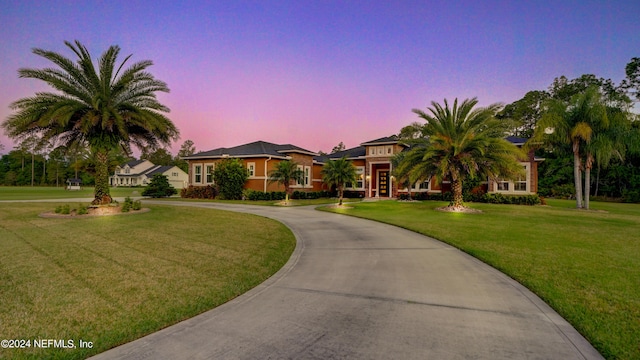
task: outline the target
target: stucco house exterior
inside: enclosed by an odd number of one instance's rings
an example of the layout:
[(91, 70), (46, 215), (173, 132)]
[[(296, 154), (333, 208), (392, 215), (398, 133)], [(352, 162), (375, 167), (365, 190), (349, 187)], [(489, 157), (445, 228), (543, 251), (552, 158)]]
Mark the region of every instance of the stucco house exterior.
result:
[[(291, 144), (280, 145), (262, 141), (258, 141), (229, 148), (220, 148), (195, 154), (184, 158), (189, 164), (188, 184), (195, 186), (214, 185), (212, 173), (218, 161), (225, 158), (237, 158), (242, 160), (249, 173), (249, 178), (245, 184), (245, 188), (260, 191), (283, 191), (284, 187), (277, 183), (268, 182), (269, 174), (279, 161), (292, 160), (296, 162), (304, 174), (304, 181), (291, 186), (292, 190), (311, 191), (329, 190), (323, 183), (321, 173), (322, 167), (326, 162), (345, 157), (353, 163), (357, 171), (357, 181), (347, 185), (345, 190), (358, 193), (364, 198), (394, 198), (400, 193), (410, 191), (406, 187), (400, 187), (393, 175), (393, 167), (391, 159), (397, 154), (408, 149), (408, 145), (401, 142), (396, 135), (363, 142), (357, 147), (326, 155), (322, 155)], [(526, 170), (526, 176), (516, 181), (487, 181), (481, 185), (483, 191), (516, 195), (533, 194), (537, 192), (537, 164), (544, 159), (535, 158), (531, 150), (528, 160), (521, 163)], [(434, 178), (414, 184), (410, 192), (422, 192), (437, 193), (450, 190), (450, 185), (446, 180), (439, 184)], [(509, 136), (508, 140), (517, 146), (523, 146), (526, 140)]]
[(146, 186), (151, 180), (155, 174), (161, 174), (167, 177), (170, 184), (177, 189), (181, 189), (187, 186), (188, 180), (188, 174), (176, 166), (164, 166), (156, 165), (147, 160), (133, 160), (115, 167), (114, 175), (110, 176), (110, 186), (115, 187), (124, 186), (128, 187), (135, 186)]

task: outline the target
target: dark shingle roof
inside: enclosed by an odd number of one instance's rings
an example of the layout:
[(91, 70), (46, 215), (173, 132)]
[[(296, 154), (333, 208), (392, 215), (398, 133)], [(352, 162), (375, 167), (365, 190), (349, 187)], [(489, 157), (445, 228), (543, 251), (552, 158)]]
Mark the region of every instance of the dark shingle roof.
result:
[(123, 168), (127, 165), (131, 168), (132, 168), (144, 162), (146, 160), (142, 159), (140, 160), (132, 160), (120, 166), (122, 168)]
[(516, 145), (523, 145), (528, 139), (513, 136), (509, 136), (505, 139), (512, 143)]
[(213, 158), (226, 156), (233, 157), (246, 157), (263, 155), (280, 157), (282, 158), (286, 157), (286, 154), (291, 152), (304, 153), (311, 155), (316, 155), (316, 153), (291, 144), (280, 145), (262, 141), (258, 141), (229, 148), (219, 148), (194, 154), (183, 159)]
[(156, 173), (162, 174), (175, 166), (155, 166), (142, 173), (148, 177), (153, 177), (153, 175), (158, 174)]
[(349, 159), (360, 157), (364, 157), (366, 154), (366, 150), (364, 146), (360, 146), (353, 148), (333, 153), (325, 155), (319, 156), (314, 157), (314, 160), (320, 162), (325, 162), (331, 159), (338, 159), (346, 156)]
[(365, 142), (360, 145), (366, 145), (387, 144), (396, 143), (400, 140), (399, 139), (397, 135), (393, 135), (391, 136), (385, 137)]

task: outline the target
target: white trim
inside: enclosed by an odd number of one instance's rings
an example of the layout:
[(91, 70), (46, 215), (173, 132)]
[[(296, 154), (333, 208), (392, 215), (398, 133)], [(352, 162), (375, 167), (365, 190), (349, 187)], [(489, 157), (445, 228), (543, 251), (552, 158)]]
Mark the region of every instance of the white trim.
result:
[[(215, 163), (205, 163), (203, 175), (203, 183), (206, 184), (214, 184), (215, 180), (214, 181), (213, 173), (215, 169)], [(207, 173), (208, 167), (211, 167), (211, 171), (210, 176), (211, 174), (211, 180), (210, 182), (208, 181), (207, 176), (209, 176), (209, 175), (208, 171)]]
[[(497, 179), (499, 181), (492, 181), (493, 189), (492, 193), (497, 193), (515, 195), (522, 195), (531, 194), (531, 176), (530, 163), (526, 162), (519, 163), (525, 168), (525, 179), (526, 183), (525, 186), (525, 190), (515, 190), (515, 184), (522, 181), (517, 181)], [(498, 190), (498, 183), (502, 183), (502, 182), (506, 183), (509, 188), (506, 190)]]

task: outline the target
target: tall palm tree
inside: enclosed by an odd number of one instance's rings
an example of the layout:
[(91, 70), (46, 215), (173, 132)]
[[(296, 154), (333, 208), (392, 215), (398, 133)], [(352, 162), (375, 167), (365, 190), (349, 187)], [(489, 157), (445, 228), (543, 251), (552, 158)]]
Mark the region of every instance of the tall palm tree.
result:
[(135, 63), (128, 68), (124, 68), (131, 55), (118, 64), (116, 60), (121, 49), (117, 46), (112, 46), (103, 53), (95, 67), (88, 50), (78, 41), (64, 43), (78, 57), (75, 62), (58, 53), (41, 49), (34, 49), (33, 53), (53, 62), (58, 68), (33, 69), (25, 68), (19, 70), (19, 77), (43, 80), (57, 92), (40, 92), (31, 97), (20, 99), (10, 105), (16, 112), (3, 122), (2, 126), (10, 137), (17, 139), (36, 134), (43, 141), (56, 141), (63, 145), (87, 144), (98, 160), (93, 204), (102, 204), (111, 202), (108, 180), (108, 152), (121, 147), (129, 154), (132, 144), (139, 148), (155, 148), (161, 145), (169, 145), (171, 141), (177, 139), (179, 132), (171, 120), (164, 115), (170, 110), (156, 99), (156, 92), (169, 92), (167, 85), (145, 70), (153, 63), (148, 60)]
[(422, 138), (413, 142), (413, 146), (403, 157), (395, 170), (399, 174), (406, 174), (412, 183), (435, 176), (438, 181), (449, 180), (452, 187), (453, 199), (449, 206), (457, 210), (463, 208), (462, 185), (466, 178), (479, 176), (496, 180), (500, 178), (513, 179), (522, 174), (523, 169), (518, 160), (524, 157), (523, 151), (503, 138), (505, 134), (504, 124), (496, 119), (495, 115), (500, 108), (497, 103), (484, 108), (474, 108), (478, 101), (474, 98), (464, 100), (459, 106), (456, 98), (452, 107), (444, 99), (444, 106), (432, 101), (428, 113), (418, 109), (412, 111), (427, 122), (422, 127)]
[(276, 182), (284, 185), (285, 190), (285, 205), (289, 200), (291, 181), (302, 182), (304, 176), (304, 172), (298, 168), (298, 164), (292, 160), (284, 160), (277, 163), (275, 169), (269, 173), (269, 182), (271, 183)]
[(341, 206), (343, 203), (344, 190), (345, 184), (350, 182), (353, 183), (357, 180), (357, 171), (352, 162), (345, 157), (335, 160), (330, 160), (325, 163), (321, 171), (323, 182), (329, 186), (336, 186), (339, 196), (339, 205)]
[[(589, 209), (590, 179), (590, 172), (596, 158), (605, 163), (621, 149), (616, 144), (615, 133), (620, 131), (611, 129), (610, 112), (597, 87), (590, 87), (586, 91), (576, 94), (568, 102), (556, 99), (550, 100), (547, 104), (547, 110), (538, 123), (534, 132), (533, 141), (555, 144), (567, 144), (571, 146), (574, 160), (574, 180), (576, 195), (576, 207)], [(583, 168), (585, 172), (585, 185), (583, 194), (582, 175)], [(612, 114), (618, 124), (619, 114)], [(613, 132), (608, 132), (610, 128)]]

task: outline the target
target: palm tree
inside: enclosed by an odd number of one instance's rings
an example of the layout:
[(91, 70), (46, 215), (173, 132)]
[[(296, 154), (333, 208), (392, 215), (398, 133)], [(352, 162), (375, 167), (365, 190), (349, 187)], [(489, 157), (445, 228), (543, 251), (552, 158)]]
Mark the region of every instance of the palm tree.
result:
[(276, 182), (284, 185), (285, 191), (285, 204), (287, 204), (289, 199), (291, 181), (301, 182), (303, 181), (304, 173), (301, 169), (298, 168), (298, 164), (294, 161), (290, 160), (284, 160), (277, 163), (275, 169), (269, 173), (269, 182), (271, 183)]
[(504, 138), (505, 131), (504, 124), (496, 119), (495, 115), (500, 108), (497, 103), (484, 108), (474, 108), (478, 101), (474, 98), (464, 100), (459, 106), (456, 98), (452, 107), (444, 99), (444, 107), (435, 102), (431, 103), (432, 107), (428, 108), (428, 113), (418, 109), (412, 111), (427, 122), (422, 127), (422, 138), (415, 141), (410, 149), (403, 157), (395, 170), (397, 174), (408, 175), (411, 184), (434, 176), (440, 182), (446, 179), (452, 183), (453, 200), (448, 207), (458, 210), (463, 208), (462, 185), (466, 178), (473, 177), (482, 177), (496, 180), (500, 178), (513, 179), (522, 174), (523, 168), (517, 160), (524, 157), (523, 152)]
[(357, 179), (357, 171), (352, 162), (345, 157), (335, 160), (330, 160), (324, 164), (321, 172), (323, 181), (326, 184), (330, 187), (335, 186), (338, 191), (339, 197), (339, 205), (341, 206), (343, 203), (344, 188), (346, 183), (354, 183)]
[[(596, 87), (590, 87), (584, 92), (574, 95), (569, 102), (553, 99), (547, 104), (547, 110), (538, 123), (534, 132), (533, 141), (545, 141), (554, 144), (566, 144), (571, 146), (574, 160), (574, 180), (576, 195), (576, 207), (589, 209), (590, 181), (590, 172), (596, 158), (606, 164), (620, 149), (615, 143), (617, 142), (612, 135), (620, 130), (615, 130), (606, 135), (611, 123), (608, 109), (600, 93)], [(584, 194), (582, 184), (582, 169), (585, 169), (585, 179)], [(621, 116), (615, 113), (615, 117)]]
[(171, 141), (177, 139), (179, 132), (173, 123), (164, 114), (170, 110), (156, 99), (156, 92), (169, 92), (167, 85), (145, 70), (153, 63), (148, 60), (135, 63), (128, 68), (124, 68), (131, 55), (117, 65), (117, 58), (121, 48), (113, 45), (101, 55), (96, 68), (88, 51), (79, 41), (65, 43), (78, 57), (77, 63), (55, 52), (34, 48), (33, 53), (53, 62), (58, 68), (33, 69), (25, 68), (19, 70), (19, 77), (38, 79), (45, 82), (58, 92), (40, 92), (31, 97), (20, 99), (10, 105), (16, 112), (3, 122), (2, 126), (10, 137), (17, 139), (36, 134), (43, 142), (59, 142), (63, 145), (87, 144), (98, 160), (93, 204), (111, 203), (108, 180), (109, 174), (108, 164), (109, 152), (121, 146), (129, 154), (132, 144), (139, 148), (156, 148), (161, 145), (169, 145)]

